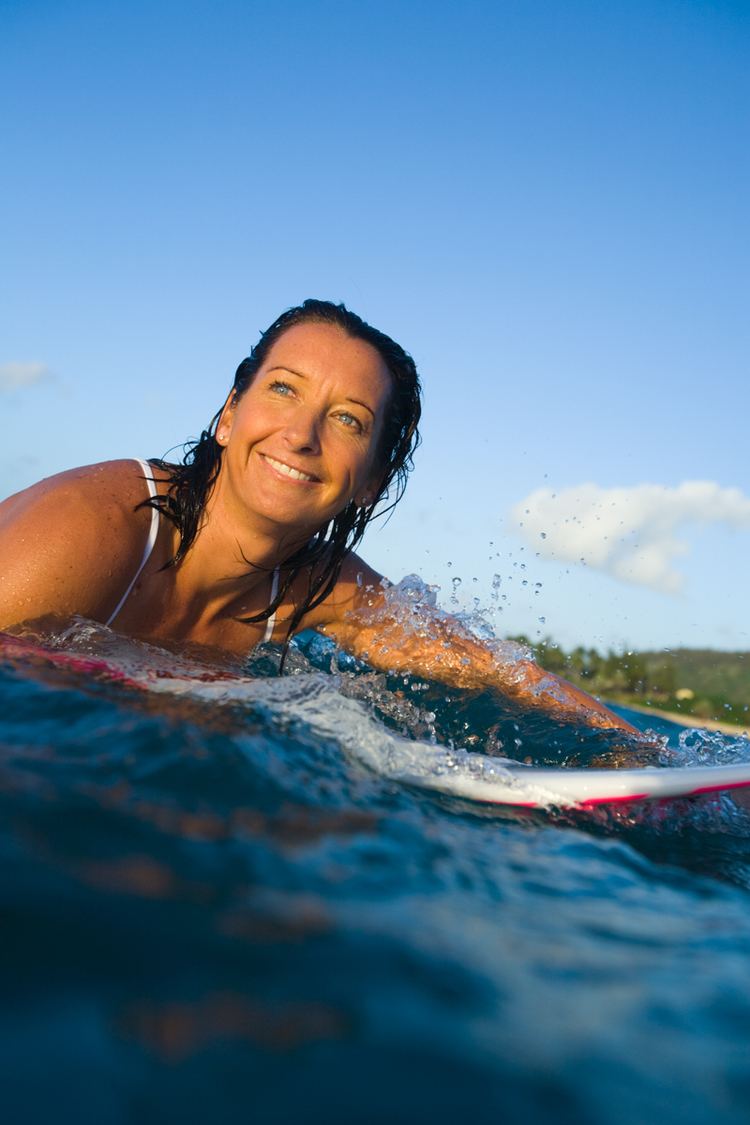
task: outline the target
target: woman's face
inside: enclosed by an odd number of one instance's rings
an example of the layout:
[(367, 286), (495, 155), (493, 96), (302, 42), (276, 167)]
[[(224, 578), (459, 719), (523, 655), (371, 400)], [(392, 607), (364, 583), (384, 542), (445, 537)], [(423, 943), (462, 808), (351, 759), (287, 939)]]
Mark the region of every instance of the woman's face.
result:
[(336, 326), (312, 322), (291, 327), (274, 344), (240, 400), (227, 402), (217, 429), (217, 439), (225, 448), (221, 476), (254, 516), (303, 534), (311, 534), (340, 512), (353, 499), (361, 504), (377, 494), (381, 474), (376, 459), (392, 386), (391, 376), (379, 353), (365, 341), (353, 338)]

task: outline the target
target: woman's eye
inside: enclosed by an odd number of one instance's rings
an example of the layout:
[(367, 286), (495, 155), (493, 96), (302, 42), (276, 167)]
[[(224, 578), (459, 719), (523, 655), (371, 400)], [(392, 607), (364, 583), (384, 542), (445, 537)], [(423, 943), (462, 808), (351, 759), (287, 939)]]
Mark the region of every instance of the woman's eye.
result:
[(363, 427), (359, 419), (353, 415), (347, 412), (339, 412), (336, 416), (347, 428), (351, 428), (357, 432), (362, 433)]
[(293, 395), (293, 389), (290, 384), (279, 380), (275, 380), (270, 384), (269, 389), (274, 393), (283, 396)]

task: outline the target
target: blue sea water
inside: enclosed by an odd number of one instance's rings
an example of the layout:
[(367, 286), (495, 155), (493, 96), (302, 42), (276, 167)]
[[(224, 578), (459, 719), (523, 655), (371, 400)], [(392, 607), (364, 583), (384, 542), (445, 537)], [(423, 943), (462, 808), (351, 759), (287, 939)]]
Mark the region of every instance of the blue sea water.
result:
[[(0, 902), (2, 913), (0, 1092), (3, 1125), (61, 1120), (94, 1125), (159, 1122), (274, 1123), (477, 1122), (744, 1125), (750, 1114), (750, 814), (727, 795), (590, 812), (516, 811), (447, 798), (397, 780), (405, 765), (461, 747), (549, 764), (612, 764), (621, 752), (616, 738), (499, 711), (497, 702), (335, 663), (326, 647), (312, 640), (294, 650), (287, 676), (276, 678), (274, 651), (259, 652), (242, 680), (216, 681), (192, 656), (168, 654), (80, 623), (45, 652), (0, 645)], [(665, 741), (661, 760), (687, 763), (750, 759), (749, 741), (647, 721)]]

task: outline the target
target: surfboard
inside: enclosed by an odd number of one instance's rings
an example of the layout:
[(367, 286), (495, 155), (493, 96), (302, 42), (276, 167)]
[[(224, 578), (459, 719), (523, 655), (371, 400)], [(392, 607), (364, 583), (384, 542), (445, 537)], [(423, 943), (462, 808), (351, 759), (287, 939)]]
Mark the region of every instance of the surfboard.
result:
[[(509, 759), (487, 758), (472, 752), (470, 758), (480, 760), (485, 767), (477, 777), (470, 771), (398, 773), (399, 782), (470, 801), (521, 808), (588, 808), (652, 800), (664, 801), (750, 787), (750, 744), (748, 740), (748, 761), (733, 764), (684, 767), (594, 768), (558, 768), (528, 766)], [(167, 669), (122, 670), (108, 660), (48, 648), (15, 636), (0, 633), (0, 658), (32, 664), (43, 663), (138, 690), (180, 694), (191, 691), (209, 701), (213, 697), (217, 700), (233, 683), (242, 684), (242, 678), (227, 672), (199, 669), (191, 676), (172, 675)]]
[(750, 761), (735, 764), (692, 767), (650, 767), (611, 769), (534, 767), (503, 760), (497, 760), (496, 776), (479, 778), (457, 774), (446, 776), (435, 775), (402, 776), (401, 780), (418, 786), (475, 802), (524, 808), (584, 808), (649, 800), (669, 800), (750, 787)]

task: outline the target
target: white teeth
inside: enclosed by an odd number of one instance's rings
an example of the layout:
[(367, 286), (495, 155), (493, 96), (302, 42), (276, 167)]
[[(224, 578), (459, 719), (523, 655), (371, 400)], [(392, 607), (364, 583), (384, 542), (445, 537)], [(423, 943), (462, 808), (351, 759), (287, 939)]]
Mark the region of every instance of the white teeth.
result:
[(271, 466), (278, 471), (294, 479), (309, 481), (313, 481), (317, 478), (293, 468), (266, 455), (266, 459)]

